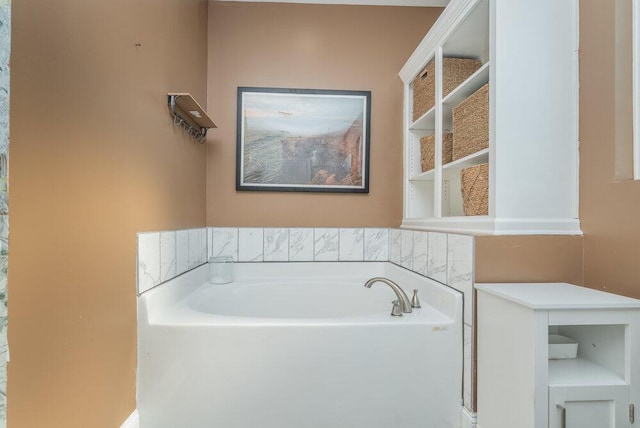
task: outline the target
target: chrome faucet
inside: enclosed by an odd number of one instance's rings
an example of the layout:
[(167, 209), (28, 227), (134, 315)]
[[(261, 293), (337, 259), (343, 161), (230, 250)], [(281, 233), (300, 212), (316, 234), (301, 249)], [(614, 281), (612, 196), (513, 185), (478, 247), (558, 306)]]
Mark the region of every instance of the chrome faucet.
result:
[(400, 309), (404, 313), (412, 313), (412, 306), (410, 300), (406, 294), (399, 285), (392, 281), (386, 278), (380, 277), (375, 277), (368, 280), (364, 285), (367, 288), (371, 288), (372, 285), (377, 282), (382, 282), (388, 285), (392, 288), (396, 295), (399, 302)]

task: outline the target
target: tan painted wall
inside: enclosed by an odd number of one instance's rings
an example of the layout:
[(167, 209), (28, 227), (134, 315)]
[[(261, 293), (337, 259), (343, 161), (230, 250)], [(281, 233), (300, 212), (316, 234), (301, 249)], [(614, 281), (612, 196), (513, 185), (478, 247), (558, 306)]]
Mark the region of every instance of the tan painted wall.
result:
[(206, 148), (189, 140), (173, 126), (166, 105), (166, 92), (191, 91), (202, 103), (206, 103), (206, 62), (207, 2), (203, 0), (118, 0), (103, 2), (80, 0), (14, 0), (11, 102), (10, 192), (11, 216), (9, 278), (9, 338), (11, 359), (8, 375), (8, 425), (14, 428), (118, 427), (135, 408), (136, 322), (135, 277), (137, 231), (204, 226), (205, 220)]
[(477, 236), (476, 241), (476, 264), (475, 279), (477, 283), (490, 282), (566, 282), (581, 285), (583, 281), (582, 263), (583, 243), (583, 238), (578, 236)]
[[(370, 226), (398, 227), (402, 218), (402, 110), (403, 88), (398, 72), (440, 13), (442, 9), (419, 8), (308, 5), (211, 2), (209, 12), (209, 58), (208, 105), (220, 128), (210, 133), (208, 153), (207, 204), (207, 224), (219, 226), (364, 227)], [(265, 192), (235, 192), (236, 133), (236, 98), (238, 86), (372, 90), (370, 194), (300, 194)]]
[(640, 242), (640, 181), (616, 182), (614, 165), (616, 128), (615, 115), (615, 2), (598, 0), (580, 0), (581, 35), (580, 60), (581, 85), (580, 91), (580, 215), (582, 228), (585, 235), (584, 244), (584, 280), (586, 286), (633, 297), (640, 298), (640, 260), (638, 256), (638, 246)]

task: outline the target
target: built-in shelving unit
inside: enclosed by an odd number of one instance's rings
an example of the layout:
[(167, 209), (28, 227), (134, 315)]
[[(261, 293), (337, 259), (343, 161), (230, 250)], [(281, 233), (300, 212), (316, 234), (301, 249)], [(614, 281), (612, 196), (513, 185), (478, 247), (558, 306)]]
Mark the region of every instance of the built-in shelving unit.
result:
[[(452, 0), (399, 73), (404, 83), (404, 213), (402, 226), (406, 228), (482, 234), (581, 234), (578, 216), (578, 139), (577, 135), (578, 60), (577, 56), (578, 0), (521, 0)], [(489, 86), (489, 148), (449, 163), (442, 162), (442, 134), (453, 131), (453, 109), (487, 83)], [(488, 162), (489, 176), (488, 216), (464, 216), (460, 174), (462, 169)], [(435, 106), (413, 122), (413, 81), (432, 60), (435, 64)], [(443, 97), (444, 57), (479, 59), (481, 67), (451, 92)], [(435, 136), (435, 169), (424, 172), (420, 168), (420, 139), (427, 135)]]
[(207, 130), (211, 128), (216, 128), (215, 124), (211, 119), (206, 112), (189, 93), (168, 93), (168, 105), (173, 117), (175, 126), (182, 126), (187, 133), (202, 144), (206, 138)]

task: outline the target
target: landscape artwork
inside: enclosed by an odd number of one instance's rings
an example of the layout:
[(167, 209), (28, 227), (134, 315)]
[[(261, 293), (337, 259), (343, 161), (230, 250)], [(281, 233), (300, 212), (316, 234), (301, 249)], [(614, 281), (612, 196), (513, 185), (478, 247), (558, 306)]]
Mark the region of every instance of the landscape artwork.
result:
[(301, 191), (308, 192), (349, 192), (368, 193), (369, 138), (371, 92), (364, 91), (285, 89), (239, 87), (238, 92), (237, 159), (237, 190)]

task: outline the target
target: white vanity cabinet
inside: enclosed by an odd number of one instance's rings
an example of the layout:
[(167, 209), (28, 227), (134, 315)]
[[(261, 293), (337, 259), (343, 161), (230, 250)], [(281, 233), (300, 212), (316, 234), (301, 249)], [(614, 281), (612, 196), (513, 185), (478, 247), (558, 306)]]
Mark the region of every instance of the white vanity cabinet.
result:
[[(581, 234), (578, 215), (578, 0), (452, 0), (408, 60), (399, 74), (404, 83), (404, 188), (403, 227), (465, 233), (506, 234)], [(448, 163), (442, 163), (442, 133), (452, 132), (452, 113), (454, 108), (488, 82), (489, 86), (489, 143), (487, 148)], [(488, 215), (464, 216), (460, 176), (463, 168), (488, 163)], [(413, 83), (432, 60), (435, 65), (434, 107), (414, 120), (413, 109)], [(444, 57), (478, 59), (482, 67), (449, 93), (443, 94)], [(435, 140), (435, 168), (422, 172), (420, 160), (420, 138), (432, 134)]]
[[(563, 283), (544, 283), (540, 284), (477, 284), (477, 428), (616, 428), (640, 426), (633, 418), (633, 409), (640, 401), (640, 300), (633, 299)], [(578, 341), (576, 358), (549, 359), (549, 334), (558, 334)]]

